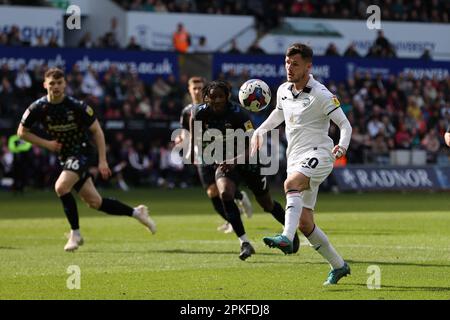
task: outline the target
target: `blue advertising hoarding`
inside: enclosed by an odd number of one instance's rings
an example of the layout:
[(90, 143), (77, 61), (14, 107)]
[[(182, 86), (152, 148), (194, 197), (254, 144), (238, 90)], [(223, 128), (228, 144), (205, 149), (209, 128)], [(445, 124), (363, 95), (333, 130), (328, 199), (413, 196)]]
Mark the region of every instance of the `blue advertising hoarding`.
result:
[[(313, 74), (316, 78), (326, 82), (330, 80), (339, 81), (345, 81), (356, 72), (363, 74), (369, 73), (373, 77), (379, 75), (385, 78), (390, 75), (397, 75), (401, 73), (412, 74), (415, 79), (425, 77), (431, 78), (435, 77), (440, 80), (450, 77), (450, 62), (440, 61), (433, 61), (418, 59), (385, 59), (363, 58), (331, 57), (319, 56), (321, 57), (314, 57), (313, 66)], [(225, 54), (214, 54), (213, 65), (213, 77), (217, 79), (220, 73), (228, 74), (232, 69), (235, 75), (239, 75), (244, 71), (249, 72), (249, 78), (258, 78), (263, 80), (272, 86), (276, 86), (285, 81), (284, 55), (247, 55)]]
[(107, 71), (113, 63), (122, 72), (128, 70), (138, 73), (141, 79), (148, 82), (159, 76), (166, 77), (172, 74), (178, 77), (178, 59), (176, 53), (166, 52), (153, 52), (98, 49), (60, 48), (6, 47), (0, 46), (0, 65), (7, 64), (11, 70), (18, 70), (21, 65), (25, 64), (29, 70), (33, 70), (36, 64), (40, 64), (47, 63), (50, 67), (55, 66), (64, 67), (66, 71), (70, 71), (75, 64), (78, 64), (81, 72), (85, 72), (89, 67), (100, 73)]
[(333, 174), (340, 191), (372, 191), (429, 190), (437, 191), (450, 190), (450, 167), (412, 166), (379, 167), (369, 166), (347, 166), (349, 167), (335, 168)]

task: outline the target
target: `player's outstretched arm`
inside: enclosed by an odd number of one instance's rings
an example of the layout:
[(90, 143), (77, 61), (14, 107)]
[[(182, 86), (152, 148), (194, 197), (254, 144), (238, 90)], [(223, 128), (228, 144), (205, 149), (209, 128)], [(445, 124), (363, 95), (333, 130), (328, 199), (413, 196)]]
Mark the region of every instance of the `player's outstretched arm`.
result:
[(107, 179), (111, 176), (111, 172), (108, 164), (106, 158), (106, 150), (105, 139), (103, 131), (100, 126), (98, 120), (95, 120), (89, 129), (92, 132), (95, 143), (97, 147), (99, 160), (98, 167), (100, 173), (103, 179)]
[(55, 140), (48, 140), (41, 138), (34, 134), (27, 128), (23, 126), (24, 125), (20, 123), (17, 132), (17, 134), (20, 138), (33, 144), (57, 153), (61, 151), (62, 145), (62, 144)]
[(339, 127), (340, 131), (340, 139), (338, 145), (335, 146), (332, 151), (335, 156), (336, 156), (337, 160), (345, 155), (350, 143), (352, 131), (352, 128), (345, 114), (341, 108), (338, 108), (330, 114), (330, 119)]
[(274, 129), (284, 122), (284, 114), (282, 110), (278, 108), (275, 108), (270, 115), (260, 126), (254, 133), (251, 140), (251, 156), (254, 156), (256, 152), (260, 149), (263, 143), (263, 135), (267, 132)]

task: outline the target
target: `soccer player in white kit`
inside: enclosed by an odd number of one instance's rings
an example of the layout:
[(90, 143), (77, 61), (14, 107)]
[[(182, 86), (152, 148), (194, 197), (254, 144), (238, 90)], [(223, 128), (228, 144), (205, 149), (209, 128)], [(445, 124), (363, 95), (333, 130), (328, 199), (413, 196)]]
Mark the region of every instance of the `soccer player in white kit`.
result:
[[(335, 250), (324, 233), (314, 222), (313, 212), (316, 202), (319, 185), (330, 175), (335, 160), (345, 155), (349, 145), (352, 129), (350, 124), (341, 108), (338, 99), (323, 85), (314, 79), (311, 73), (313, 52), (311, 48), (305, 44), (295, 43), (287, 49), (285, 60), (285, 66), (287, 73), (287, 81), (278, 88), (276, 107), (267, 119), (255, 132), (252, 138), (252, 155), (262, 146), (264, 134), (285, 122), (287, 142), (287, 178), (284, 185), (287, 200), (284, 229), (282, 234), (262, 239), (268, 246), (278, 248), (286, 254), (292, 253), (292, 241), (297, 228), (304, 234), (312, 245), (329, 263), (332, 268), (324, 285), (336, 284), (343, 277), (350, 274), (350, 267)], [(340, 142), (335, 146), (328, 134), (331, 119), (340, 129)]]

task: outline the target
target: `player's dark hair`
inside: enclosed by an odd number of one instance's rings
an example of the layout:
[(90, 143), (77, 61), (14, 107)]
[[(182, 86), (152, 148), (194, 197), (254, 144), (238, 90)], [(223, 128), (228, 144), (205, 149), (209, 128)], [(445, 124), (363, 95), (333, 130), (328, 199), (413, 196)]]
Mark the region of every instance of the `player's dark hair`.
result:
[(202, 96), (204, 101), (208, 96), (209, 98), (210, 91), (214, 89), (221, 89), (228, 98), (230, 94), (231, 85), (227, 83), (229, 82), (220, 80), (216, 80), (209, 83), (202, 89)]
[(49, 68), (45, 74), (45, 78), (52, 78), (57, 79), (64, 78), (65, 76), (64, 71), (58, 68)]
[(300, 43), (295, 43), (288, 47), (288, 48), (286, 52), (286, 56), (289, 57), (296, 54), (300, 54), (303, 59), (309, 62), (312, 62), (313, 55), (313, 51), (312, 48), (307, 45)]
[(188, 81), (188, 86), (194, 85), (200, 83), (204, 84), (206, 82), (204, 78), (202, 77), (195, 76), (191, 77)]

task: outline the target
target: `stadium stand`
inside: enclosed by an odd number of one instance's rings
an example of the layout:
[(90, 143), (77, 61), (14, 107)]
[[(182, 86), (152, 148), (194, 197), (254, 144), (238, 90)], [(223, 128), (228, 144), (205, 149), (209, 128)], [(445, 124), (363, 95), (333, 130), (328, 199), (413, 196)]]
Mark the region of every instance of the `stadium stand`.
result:
[[(370, 164), (385, 165), (402, 156), (397, 150), (420, 151), (426, 157), (413, 157), (429, 164), (448, 164), (448, 150), (445, 146), (443, 136), (450, 121), (450, 83), (448, 78), (441, 79), (425, 77), (418, 79), (408, 72), (397, 77), (392, 75), (387, 78), (378, 77), (374, 78), (369, 74), (355, 72), (352, 78), (339, 82), (333, 81), (325, 82), (329, 89), (339, 97), (343, 108), (354, 129), (348, 157), (348, 164)], [(125, 181), (133, 185), (147, 184), (156, 185), (181, 186), (181, 182), (195, 183), (195, 175), (169, 156), (172, 145), (168, 138), (168, 134), (152, 137), (151, 142), (146, 135), (137, 135), (128, 130), (111, 130), (115, 121), (144, 120), (148, 123), (177, 123), (183, 105), (187, 105), (186, 94), (188, 74), (181, 73), (178, 78), (172, 75), (167, 78), (159, 77), (152, 82), (144, 82), (135, 72), (121, 71), (113, 64), (105, 73), (99, 75), (92, 67), (83, 73), (75, 64), (67, 75), (68, 93), (88, 102), (95, 110), (106, 130), (111, 166), (115, 168), (122, 188), (127, 189)], [(133, 1), (115, 1), (128, 10), (135, 10), (156, 12), (211, 13), (254, 15), (264, 20), (271, 11), (273, 21), (288, 15), (332, 18), (367, 17), (361, 8), (367, 6), (367, 1), (283, 1), (276, 4), (259, 1), (184, 1), (137, 0)], [(0, 120), (17, 124), (25, 109), (35, 100), (45, 94), (42, 87), (43, 75), (48, 66), (44, 64), (35, 64), (33, 71), (22, 67), (14, 71), (5, 63), (0, 66)], [(445, 1), (416, 1), (412, 3), (402, 0), (386, 2), (383, 13), (385, 19), (399, 21), (448, 22), (449, 3)], [(28, 184), (38, 187), (50, 187), (57, 172), (57, 162), (55, 156), (34, 146), (30, 152), (31, 165), (27, 169)], [(11, 131), (0, 134), (0, 178), (11, 174), (14, 158), (7, 146)], [(13, 27), (9, 32), (0, 32), (0, 46), (30, 46), (57, 47), (57, 43), (22, 43), (18, 29)], [(369, 51), (368, 56), (396, 58), (388, 41), (381, 33)], [(100, 41), (93, 41), (87, 33), (78, 46), (84, 48), (119, 48), (113, 34), (108, 34)], [(233, 84), (233, 92), (235, 101), (239, 85), (248, 79), (248, 74), (227, 73), (221, 76)], [(26, 1), (31, 5), (59, 6), (58, 1)], [(329, 132), (334, 140), (338, 140), (338, 129), (332, 125)], [(126, 49), (139, 50), (138, 46), (131, 40)], [(356, 56), (351, 45), (343, 56)], [(0, 4), (25, 4), (24, 1), (3, 1)], [(340, 56), (331, 45), (327, 55)], [(261, 53), (256, 45), (251, 49)], [(272, 87), (273, 95), (277, 88)]]

